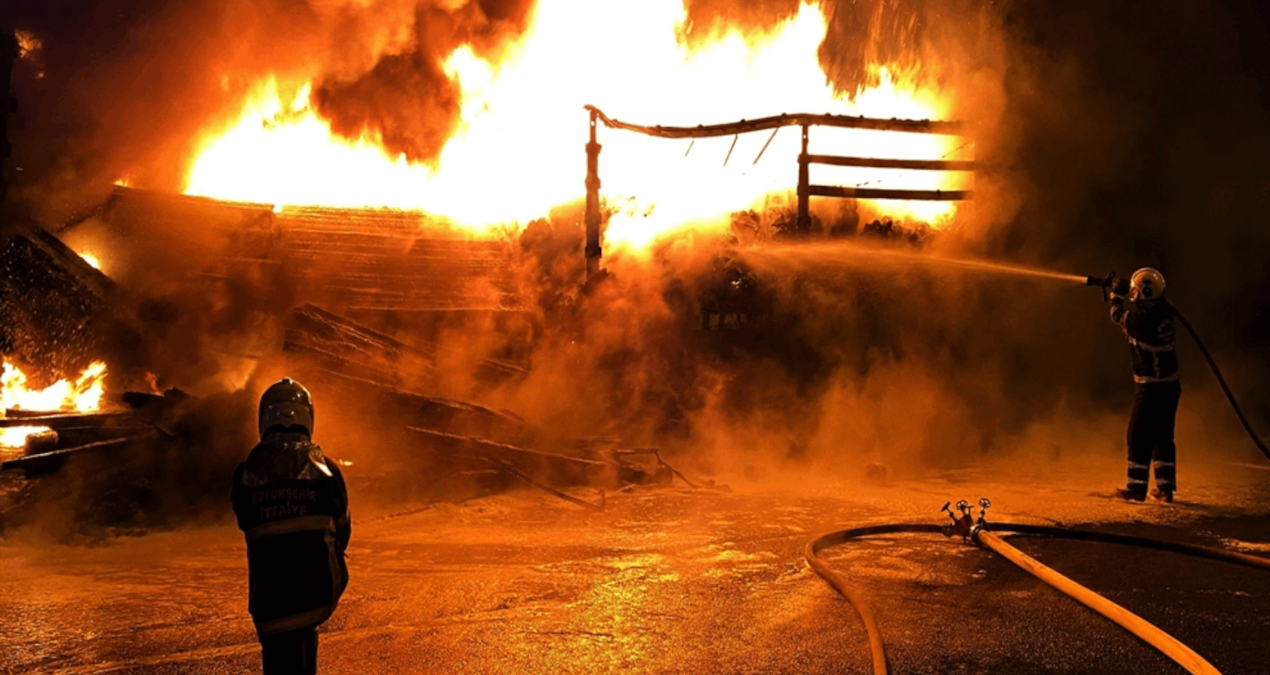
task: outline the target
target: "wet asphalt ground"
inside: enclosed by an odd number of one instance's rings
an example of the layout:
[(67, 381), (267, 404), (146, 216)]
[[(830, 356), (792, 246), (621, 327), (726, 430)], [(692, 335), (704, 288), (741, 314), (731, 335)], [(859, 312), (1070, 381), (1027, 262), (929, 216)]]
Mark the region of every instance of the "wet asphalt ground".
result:
[[(1058, 477), (1051, 467), (1045, 492), (1025, 470), (986, 467), (862, 488), (813, 476), (781, 476), (782, 484), (734, 481), (729, 489), (643, 488), (609, 495), (607, 511), (594, 513), (540, 493), (521, 491), (454, 504), (362, 506), (353, 476), (354, 540), (349, 552), (352, 581), (336, 615), (321, 630), (319, 662), (323, 673), (548, 673), (641, 672), (674, 673), (870, 673), (866, 635), (853, 608), (808, 570), (801, 555), (807, 541), (826, 530), (893, 521), (941, 522), (943, 501), (991, 496), (990, 519), (1078, 526), (1270, 553), (1270, 473), (1232, 467), (1196, 478), (1176, 505), (1126, 505), (1090, 493), (1111, 486), (1120, 466), (1111, 462)], [(240, 533), (227, 522), (143, 536), (44, 545), (18, 533), (0, 541), (0, 673), (258, 673), (258, 648), (246, 608), (245, 556)], [(1128, 633), (987, 551), (942, 536), (902, 535), (849, 543), (823, 556), (863, 590), (877, 614), (894, 673), (1184, 673), (1182, 669)], [(1227, 673), (1270, 673), (1270, 573), (1124, 547), (1015, 537), (1016, 546), (1170, 632)]]

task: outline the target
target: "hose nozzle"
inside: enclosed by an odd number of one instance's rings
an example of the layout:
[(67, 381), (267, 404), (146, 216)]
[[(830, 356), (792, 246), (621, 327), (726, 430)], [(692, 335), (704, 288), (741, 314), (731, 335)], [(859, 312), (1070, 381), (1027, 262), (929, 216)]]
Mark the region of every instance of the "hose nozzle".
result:
[(1105, 277), (1093, 276), (1086, 276), (1086, 286), (1096, 286), (1104, 288), (1108, 288), (1112, 286), (1116, 277), (1116, 275), (1114, 271), (1108, 273)]
[(1116, 275), (1115, 271), (1109, 271), (1105, 277), (1091, 276), (1086, 276), (1086, 285), (1100, 287), (1104, 302), (1109, 299), (1109, 291), (1115, 283)]

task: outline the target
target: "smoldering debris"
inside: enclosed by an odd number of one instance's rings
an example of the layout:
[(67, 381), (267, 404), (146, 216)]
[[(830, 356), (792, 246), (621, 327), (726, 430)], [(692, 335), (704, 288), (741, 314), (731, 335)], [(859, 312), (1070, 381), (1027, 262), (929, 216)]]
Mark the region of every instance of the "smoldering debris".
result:
[(436, 351), (434, 347), (412, 345), (380, 333), (311, 304), (306, 304), (291, 311), (286, 324), (283, 351), (312, 359), (323, 369), (348, 377), (364, 378), (385, 386), (401, 385), (403, 376), (397, 368), (402, 357), (412, 357), (414, 378), (430, 381), (435, 367)]
[[(72, 526), (163, 526), (196, 516), (223, 495), (206, 477), (225, 474), (250, 446), (252, 384), (280, 369), (307, 382), (322, 402), (322, 419), (334, 428), (324, 436), (345, 443), (354, 438), (373, 439), (371, 472), (382, 485), (414, 483), (413, 497), (432, 499), (507, 489), (510, 479), (550, 490), (593, 484), (611, 489), (634, 484), (666, 485), (674, 474), (657, 453), (633, 455), (634, 449), (617, 439), (567, 439), (544, 430), (507, 411), (417, 392), (437, 390), (440, 348), (434, 338), (445, 326), (414, 305), (404, 308), (413, 321), (391, 335), (310, 302), (283, 309), (297, 298), (331, 299), (321, 283), (324, 274), (347, 274), (339, 262), (372, 256), (378, 262), (369, 287), (391, 289), (397, 279), (383, 280), (385, 268), (412, 282), (436, 273), (413, 258), (406, 268), (397, 260), (430, 245), (425, 239), (386, 236), (387, 245), (372, 253), (364, 241), (352, 252), (337, 245), (345, 235), (341, 221), (315, 210), (287, 219), (245, 208), (118, 189), (108, 204), (73, 224), (75, 235), (96, 228), (139, 236), (167, 221), (165, 210), (188, 222), (229, 222), (233, 233), (200, 231), (198, 239), (214, 244), (189, 259), (187, 270), (168, 262), (168, 282), (162, 269), (129, 269), (138, 253), (118, 245), (110, 259), (129, 285), (91, 297), (122, 324), (140, 325), (127, 358), (111, 354), (108, 343), (92, 342), (107, 361), (126, 361), (130, 370), (162, 370), (149, 383), (189, 381), (201, 393), (131, 391), (110, 398), (102, 412), (82, 413), (10, 410), (0, 425), (48, 428), (29, 437), (24, 454), (2, 464), (6, 477), (21, 472), (30, 485), (8, 495), (1, 527), (65, 521)], [(478, 387), (512, 386), (530, 371), (503, 352), (500, 358), (487, 354), (464, 362)], [(249, 365), (246, 382), (220, 390), (205, 375), (236, 344)], [(383, 325), (403, 309), (368, 308), (358, 296), (344, 295), (340, 307)], [(87, 264), (54, 236), (39, 230), (32, 237), (79, 267)], [(223, 295), (191, 298), (189, 287), (205, 295), (209, 273)], [(91, 277), (112, 290), (116, 284), (93, 269)], [(269, 234), (253, 237), (255, 221), (264, 222)], [(436, 266), (453, 265), (453, 255), (436, 259)], [(241, 316), (229, 322), (215, 317), (235, 313)], [(384, 476), (400, 469), (400, 480)], [(491, 468), (502, 480), (488, 480)]]
[(111, 328), (102, 325), (113, 320), (109, 310), (109, 300), (113, 291), (113, 283), (55, 237), (34, 226), (24, 234), (19, 234), (6, 241), (0, 253), (0, 314), (4, 319), (0, 324), (0, 353), (25, 364), (37, 363), (43, 365), (44, 375), (57, 377), (81, 371), (100, 351)]

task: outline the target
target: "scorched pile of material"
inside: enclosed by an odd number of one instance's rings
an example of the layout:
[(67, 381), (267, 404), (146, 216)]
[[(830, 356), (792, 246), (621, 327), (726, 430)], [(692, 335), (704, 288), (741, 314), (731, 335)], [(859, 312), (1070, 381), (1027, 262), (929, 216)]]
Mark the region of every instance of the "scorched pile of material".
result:
[[(562, 439), (534, 427), (512, 413), (436, 396), (442, 331), (467, 324), (514, 326), (525, 312), (510, 271), (508, 241), (474, 238), (424, 223), (421, 214), (377, 210), (281, 209), (117, 188), (108, 200), (66, 223), (57, 237), (34, 227), (4, 244), (0, 300), (14, 327), (4, 332), (6, 354), (25, 363), (50, 364), (57, 373), (68, 372), (89, 355), (112, 364), (105, 411), (88, 415), (10, 412), (0, 424), (42, 426), (51, 431), (29, 437), (25, 455), (3, 463), (5, 481), (20, 473), (30, 481), (12, 490), (0, 516), (0, 528), (33, 519), (39, 502), (60, 494), (75, 519), (105, 524), (146, 520), (137, 513), (179, 513), (172, 500), (190, 505), (223, 497), (221, 479), (250, 447), (254, 382), (286, 373), (304, 381), (322, 404), (319, 440), (338, 437), (343, 454), (358, 457), (355, 438), (375, 447), (375, 462), (349, 462), (349, 481), (395, 473), (415, 487), (413, 496), (448, 497), (527, 483), (589, 508), (603, 505), (593, 492), (586, 500), (561, 491), (575, 485), (611, 489), (634, 483), (670, 483), (674, 474), (653, 448), (632, 448), (615, 438)], [(506, 358), (480, 357), (465, 365), (474, 392), (527, 374), (529, 363), (510, 353)], [(122, 276), (114, 283), (62, 243), (85, 234), (113, 239)], [(237, 394), (199, 394), (201, 378), (236, 368), (251, 375)], [(121, 507), (100, 508), (108, 493)], [(155, 391), (109, 394), (130, 388)]]

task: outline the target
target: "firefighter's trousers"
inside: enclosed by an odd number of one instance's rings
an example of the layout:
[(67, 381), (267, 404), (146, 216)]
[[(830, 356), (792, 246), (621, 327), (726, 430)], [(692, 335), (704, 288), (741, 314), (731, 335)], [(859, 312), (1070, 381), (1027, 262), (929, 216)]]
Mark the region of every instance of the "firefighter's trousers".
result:
[(1180, 381), (1163, 383), (1137, 383), (1130, 416), (1127, 433), (1128, 465), (1128, 490), (1142, 494), (1147, 492), (1150, 470), (1154, 468), (1157, 489), (1173, 492), (1176, 488), (1176, 447), (1174, 439), (1175, 420), (1181, 392)]

